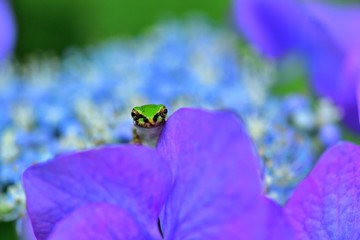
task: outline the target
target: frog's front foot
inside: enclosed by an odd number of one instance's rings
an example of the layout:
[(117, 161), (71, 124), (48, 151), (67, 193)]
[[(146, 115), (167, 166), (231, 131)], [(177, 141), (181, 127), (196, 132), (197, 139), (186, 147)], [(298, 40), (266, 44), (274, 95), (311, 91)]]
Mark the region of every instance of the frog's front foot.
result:
[(133, 142), (133, 144), (142, 145), (142, 144), (139, 134), (138, 134), (136, 129), (134, 127), (132, 130), (133, 136), (132, 144)]

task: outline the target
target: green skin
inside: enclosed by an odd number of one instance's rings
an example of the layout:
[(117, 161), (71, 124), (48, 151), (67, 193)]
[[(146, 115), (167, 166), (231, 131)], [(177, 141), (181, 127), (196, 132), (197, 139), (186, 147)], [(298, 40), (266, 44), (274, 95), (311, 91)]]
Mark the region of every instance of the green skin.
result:
[(133, 136), (133, 142), (137, 144), (141, 144), (150, 146), (155, 147), (157, 143), (158, 138), (164, 125), (166, 121), (167, 111), (166, 107), (162, 104), (150, 104), (134, 107), (131, 113), (131, 115), (134, 121)]

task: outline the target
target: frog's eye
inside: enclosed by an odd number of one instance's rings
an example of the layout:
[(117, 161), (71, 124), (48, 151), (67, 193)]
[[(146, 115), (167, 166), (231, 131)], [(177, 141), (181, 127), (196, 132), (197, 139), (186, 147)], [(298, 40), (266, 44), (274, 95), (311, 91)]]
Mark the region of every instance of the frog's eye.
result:
[(165, 107), (164, 110), (162, 110), (160, 114), (161, 116), (161, 117), (165, 118), (168, 112), (168, 111)]
[(132, 110), (131, 115), (134, 120), (136, 120), (140, 117), (138, 115), (134, 110), (133, 112)]

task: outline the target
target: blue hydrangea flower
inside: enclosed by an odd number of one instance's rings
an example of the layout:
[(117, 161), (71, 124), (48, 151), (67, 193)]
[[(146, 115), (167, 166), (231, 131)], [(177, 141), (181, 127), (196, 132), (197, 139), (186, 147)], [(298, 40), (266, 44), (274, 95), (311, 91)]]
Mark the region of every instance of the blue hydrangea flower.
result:
[(131, 129), (132, 123), (130, 113), (134, 105), (149, 103), (164, 103), (172, 113), (182, 106), (204, 107), (212, 109), (231, 109), (240, 114), (259, 150), (260, 156), (264, 160), (262, 173), (266, 183), (268, 195), (282, 204), (286, 201), (296, 185), (309, 171), (323, 148), (336, 142), (341, 135), (337, 124), (339, 115), (331, 104), (325, 101), (315, 102), (303, 95), (295, 95), (282, 98), (271, 95), (270, 90), (275, 80), (272, 66), (262, 62), (251, 56), (237, 54), (238, 47), (236, 37), (227, 30), (211, 27), (205, 20), (197, 18), (182, 22), (174, 21), (160, 24), (141, 36), (127, 41), (112, 41), (83, 51), (69, 50), (63, 60), (50, 57), (43, 59), (35, 59), (17, 69), (14, 65), (4, 66), (0, 69), (2, 80), (0, 84), (0, 108), (4, 110), (0, 117), (0, 172), (0, 219), (9, 220), (18, 218), (24, 211), (25, 200), (20, 185), (21, 174), (30, 165), (45, 161), (59, 154), (106, 144), (127, 143), (131, 140)]
[(321, 96), (329, 98), (338, 105), (343, 113), (343, 119), (348, 126), (356, 130), (360, 131), (356, 101), (356, 92), (358, 81), (360, 77), (360, 38), (358, 33), (360, 29), (360, 5), (344, 5), (322, 2), (317, 3), (309, 1), (282, 0), (278, 1), (262, 0), (234, 0), (236, 24), (255, 47), (271, 57), (277, 59), (289, 53), (294, 53), (300, 55), (306, 63), (310, 72), (311, 84), (315, 91)]
[(0, 63), (7, 59), (11, 52), (12, 52), (15, 42), (15, 35), (16, 30), (15, 26), (14, 19), (11, 9), (7, 0), (0, 0)]
[(141, 239), (219, 239), (223, 238), (238, 239), (291, 239), (292, 234), (281, 207), (263, 196), (263, 189), (260, 177), (260, 165), (256, 151), (241, 121), (235, 114), (228, 112), (212, 112), (190, 109), (181, 109), (172, 115), (165, 126), (156, 149), (141, 146), (129, 145), (107, 147), (64, 155), (47, 162), (30, 167), (24, 174), (23, 181), (27, 199), (27, 210), (37, 239)]

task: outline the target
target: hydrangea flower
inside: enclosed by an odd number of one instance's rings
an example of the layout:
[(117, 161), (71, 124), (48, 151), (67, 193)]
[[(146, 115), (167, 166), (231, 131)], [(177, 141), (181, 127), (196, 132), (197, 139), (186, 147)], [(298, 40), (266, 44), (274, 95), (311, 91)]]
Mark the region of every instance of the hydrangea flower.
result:
[(340, 107), (344, 114), (343, 119), (348, 126), (360, 132), (356, 102), (356, 90), (360, 73), (360, 38), (358, 33), (360, 29), (360, 5), (341, 5), (332, 3), (288, 0), (273, 1), (267, 0), (235, 0), (234, 4), (236, 23), (239, 28), (251, 42), (256, 47), (267, 55), (277, 59), (289, 53), (299, 54), (307, 64), (310, 74), (311, 84), (316, 92), (321, 96), (329, 98)]
[[(156, 149), (133, 145), (111, 146), (63, 155), (53, 160), (30, 167), (24, 174), (23, 181), (27, 199), (27, 209), (37, 239), (162, 239), (202, 239), (220, 239), (224, 237), (234, 239), (291, 239), (292, 233), (281, 207), (263, 196), (263, 188), (260, 176), (260, 160), (243, 124), (237, 116), (230, 112), (209, 112), (202, 110), (180, 109), (171, 116), (165, 126)], [(161, 230), (158, 225), (158, 217)]]
[(338, 140), (341, 134), (338, 124), (339, 115), (334, 107), (327, 101), (314, 101), (302, 95), (279, 97), (270, 94), (270, 89), (275, 81), (272, 66), (251, 56), (237, 54), (238, 41), (234, 34), (225, 29), (212, 27), (207, 21), (201, 18), (190, 18), (185, 22), (173, 21), (158, 24), (142, 36), (125, 41), (113, 41), (84, 50), (70, 50), (62, 60), (49, 57), (42, 59), (34, 59), (19, 69), (11, 65), (0, 67), (0, 108), (5, 109), (0, 116), (0, 189), (0, 220), (14, 220), (24, 213), (25, 198), (20, 183), (21, 174), (30, 165), (47, 160), (61, 153), (93, 147), (104, 144), (128, 143), (131, 138), (131, 110), (134, 105), (149, 103), (164, 103), (172, 113), (181, 106), (204, 107), (214, 109), (231, 109), (241, 115), (255, 143), (264, 162), (263, 174), (266, 184), (267, 194), (280, 203), (284, 203), (298, 182), (307, 175), (321, 151)]
[(0, 63), (4, 61), (9, 55), (12, 51), (14, 46), (15, 40), (15, 27), (14, 18), (11, 9), (7, 0), (0, 0)]
[[(53, 160), (30, 167), (24, 174), (23, 180), (28, 201), (27, 208), (37, 239), (93, 239), (97, 237), (109, 239), (190, 239), (355, 239), (360, 238), (359, 215), (360, 203), (359, 199), (360, 179), (359, 161), (360, 157), (360, 147), (350, 143), (341, 143), (329, 149), (321, 158), (311, 173), (296, 189), (293, 195), (283, 209), (263, 196), (259, 159), (252, 143), (244, 128), (243, 124), (234, 114), (227, 112), (210, 113), (202, 110), (182, 109), (173, 114), (167, 123), (156, 150), (140, 146), (129, 145), (106, 147), (60, 156)], [(156, 224), (159, 217), (161, 232)]]

